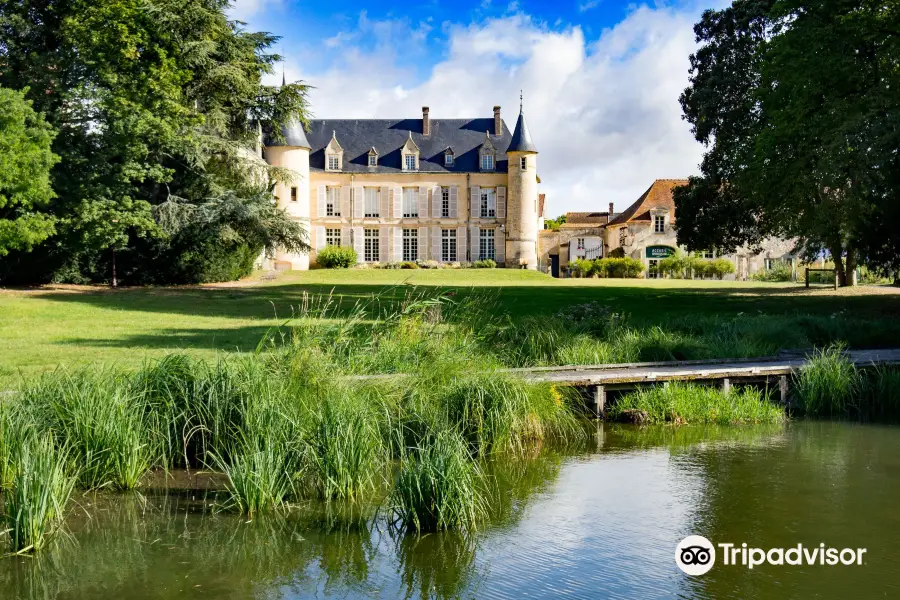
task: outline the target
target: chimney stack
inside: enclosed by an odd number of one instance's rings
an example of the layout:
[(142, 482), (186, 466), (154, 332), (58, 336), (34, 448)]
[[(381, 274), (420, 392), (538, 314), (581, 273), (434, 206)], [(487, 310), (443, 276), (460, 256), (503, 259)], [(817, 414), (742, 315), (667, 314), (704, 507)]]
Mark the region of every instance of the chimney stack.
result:
[(501, 106), (493, 106), (494, 116), (494, 136), (502, 136)]
[(614, 204), (615, 203), (611, 202), (609, 204), (609, 212), (610, 218), (614, 213)]
[(422, 131), (424, 136), (430, 136), (430, 126), (429, 107), (423, 105), (422, 110)]

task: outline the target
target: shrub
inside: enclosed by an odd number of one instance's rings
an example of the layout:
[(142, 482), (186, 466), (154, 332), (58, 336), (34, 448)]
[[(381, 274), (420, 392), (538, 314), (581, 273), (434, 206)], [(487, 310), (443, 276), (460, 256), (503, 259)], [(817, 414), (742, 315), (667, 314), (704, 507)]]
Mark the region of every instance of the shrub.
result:
[(589, 277), (594, 266), (592, 261), (580, 258), (568, 263), (568, 269), (572, 276), (578, 278)]
[(415, 264), (417, 264), (419, 268), (426, 269), (437, 269), (441, 266), (439, 262), (434, 260), (426, 260), (418, 259)]
[(492, 259), (480, 259), (471, 264), (475, 268), (497, 268), (497, 263)]
[(613, 419), (625, 419), (638, 411), (647, 423), (705, 423), (728, 424), (782, 422), (785, 417), (784, 410), (759, 391), (751, 388), (732, 389), (727, 393), (718, 388), (708, 387), (690, 383), (673, 382), (669, 385), (640, 389), (626, 395), (613, 405), (608, 414)]
[(625, 253), (623, 247), (617, 247), (609, 252), (607, 256), (609, 258), (625, 258)]
[(611, 258), (595, 259), (591, 273), (601, 277), (620, 278), (636, 278), (645, 268), (642, 261), (628, 257), (623, 258)]
[(793, 271), (792, 267), (789, 263), (781, 262), (777, 262), (769, 269), (761, 269), (755, 273), (751, 274), (750, 278), (755, 281), (770, 282), (784, 282), (793, 280)]
[(401, 268), (404, 269), (418, 269), (420, 268), (418, 263), (416, 262), (410, 261), (406, 261), (402, 263), (401, 264)]
[(326, 246), (317, 253), (316, 262), (321, 266), (325, 268), (348, 268), (353, 266), (357, 263), (358, 257), (356, 252), (352, 247), (338, 246)]
[(708, 268), (711, 275), (721, 280), (725, 275), (734, 273), (735, 269), (734, 264), (726, 258), (718, 258), (711, 261)]

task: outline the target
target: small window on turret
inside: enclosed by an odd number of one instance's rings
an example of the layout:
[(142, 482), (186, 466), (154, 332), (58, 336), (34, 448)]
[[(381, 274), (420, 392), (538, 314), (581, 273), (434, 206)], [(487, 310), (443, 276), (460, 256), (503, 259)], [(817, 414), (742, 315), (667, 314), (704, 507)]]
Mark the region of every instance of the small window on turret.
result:
[(524, 156), (520, 158), (520, 166), (521, 170), (527, 170), (527, 157)]
[(298, 189), (296, 186), (292, 186), (290, 192), (290, 197), (292, 202), (294, 202), (298, 201)]

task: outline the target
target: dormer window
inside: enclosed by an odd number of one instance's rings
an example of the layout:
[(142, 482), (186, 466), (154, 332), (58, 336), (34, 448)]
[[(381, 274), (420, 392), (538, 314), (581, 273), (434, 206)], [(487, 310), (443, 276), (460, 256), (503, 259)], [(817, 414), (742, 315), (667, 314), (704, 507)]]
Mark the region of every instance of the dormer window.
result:
[(336, 138), (336, 132), (333, 130), (333, 137), (325, 148), (326, 164), (326, 171), (340, 171), (342, 168), (342, 161), (343, 149), (338, 142)]
[(410, 132), (408, 139), (401, 150), (402, 160), (402, 171), (415, 171), (418, 169), (419, 149), (412, 138), (412, 132)]
[(373, 146), (369, 151), (367, 157), (367, 165), (370, 167), (376, 167), (378, 164), (378, 153)]
[(494, 156), (490, 154), (483, 154), (481, 158), (481, 170), (494, 170)]
[(482, 145), (480, 151), (480, 165), (482, 171), (493, 171), (495, 168), (495, 157), (496, 151), (491, 140), (490, 131), (486, 132), (485, 140)]
[(654, 215), (654, 233), (665, 233), (665, 215)]
[(453, 164), (453, 155), (448, 153), (446, 153), (444, 159), (444, 165), (447, 166), (452, 166)]

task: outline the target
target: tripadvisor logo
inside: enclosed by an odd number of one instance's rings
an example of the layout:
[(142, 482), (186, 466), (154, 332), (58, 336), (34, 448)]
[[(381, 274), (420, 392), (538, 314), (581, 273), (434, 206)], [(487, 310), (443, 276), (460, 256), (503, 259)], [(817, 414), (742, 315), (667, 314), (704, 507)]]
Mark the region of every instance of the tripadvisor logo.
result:
[(862, 565), (866, 548), (833, 548), (821, 543), (817, 546), (807, 547), (801, 544), (788, 548), (774, 548), (766, 550), (750, 547), (745, 543), (738, 546), (732, 543), (720, 543), (715, 545), (703, 536), (692, 535), (685, 538), (676, 546), (675, 557), (676, 563), (683, 572), (692, 576), (704, 575), (716, 564), (716, 546), (721, 552), (722, 564), (728, 566), (743, 566), (749, 569), (765, 564), (781, 566), (814, 565), (833, 566), (840, 565)]

